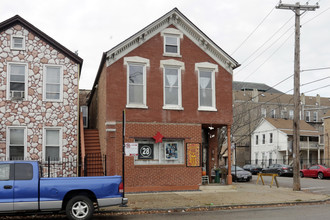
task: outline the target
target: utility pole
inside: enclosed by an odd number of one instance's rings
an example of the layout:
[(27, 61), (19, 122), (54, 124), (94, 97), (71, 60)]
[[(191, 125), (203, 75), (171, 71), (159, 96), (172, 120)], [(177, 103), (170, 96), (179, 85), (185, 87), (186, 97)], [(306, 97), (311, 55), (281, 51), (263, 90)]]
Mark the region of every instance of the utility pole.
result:
[(293, 132), (293, 191), (301, 191), (300, 180), (300, 124), (299, 122), (300, 118), (299, 116), (301, 107), (300, 102), (300, 16), (307, 11), (316, 11), (314, 10), (320, 7), (317, 5), (310, 5), (309, 6), (307, 2), (306, 5), (302, 5), (298, 2), (295, 4), (284, 4), (280, 1), (279, 5), (275, 7), (278, 9), (287, 9), (292, 10), (295, 14), (295, 40), (294, 63), (294, 107)]

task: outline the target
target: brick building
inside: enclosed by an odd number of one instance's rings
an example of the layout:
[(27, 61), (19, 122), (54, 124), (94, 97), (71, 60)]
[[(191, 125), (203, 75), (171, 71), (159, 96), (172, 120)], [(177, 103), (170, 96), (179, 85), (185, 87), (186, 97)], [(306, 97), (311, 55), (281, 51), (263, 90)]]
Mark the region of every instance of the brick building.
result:
[(78, 82), (82, 59), (22, 18), (17, 15), (0, 23), (0, 160), (37, 160), (44, 162), (49, 159), (59, 165), (61, 174), (65, 176), (77, 176), (78, 165)]
[(125, 156), (125, 191), (151, 191), (190, 190), (197, 189), (201, 183), (202, 167), (211, 175), (211, 169), (218, 165), (218, 153), (217, 128), (224, 126), (230, 127), (232, 123), (232, 70), (240, 65), (220, 48), (178, 10), (175, 8), (128, 39), (103, 54), (96, 79), (91, 92), (89, 102), (89, 128), (98, 130), (102, 153), (107, 155), (106, 175), (122, 174), (122, 146), (123, 110), (125, 110), (125, 143), (134, 143), (136, 156)]

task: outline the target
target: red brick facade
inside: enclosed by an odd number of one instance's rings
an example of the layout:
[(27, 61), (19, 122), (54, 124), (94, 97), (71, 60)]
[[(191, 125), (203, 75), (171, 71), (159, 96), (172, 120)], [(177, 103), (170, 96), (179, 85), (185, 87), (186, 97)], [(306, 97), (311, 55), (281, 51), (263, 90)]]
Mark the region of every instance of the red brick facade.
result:
[[(91, 115), (91, 120), (95, 120), (95, 127), (100, 129), (106, 123), (106, 133), (99, 138), (107, 144), (102, 146), (107, 155), (107, 175), (122, 175), (122, 111), (126, 111), (126, 119), (125, 142), (130, 143), (135, 142), (140, 139), (152, 140), (158, 131), (164, 136), (164, 140), (173, 139), (183, 141), (183, 162), (178, 164), (137, 165), (133, 156), (125, 156), (125, 190), (130, 192), (143, 191), (196, 190), (201, 183), (202, 167), (188, 167), (186, 163), (186, 143), (200, 143), (202, 153), (203, 139), (203, 129), (206, 129), (206, 135), (204, 139), (208, 143), (207, 160), (210, 175), (210, 169), (217, 165), (217, 137), (215, 133), (217, 129), (209, 130), (208, 127), (218, 127), (232, 125), (232, 76), (229, 72), (198, 45), (185, 34), (180, 40), (180, 56), (174, 57), (164, 56), (164, 36), (159, 32), (149, 39), (140, 44), (124, 56), (120, 57), (110, 64), (106, 65), (101, 64), (99, 74), (104, 74), (97, 79), (105, 79), (106, 83), (95, 80), (98, 86), (93, 92), (91, 103), (96, 103), (95, 99), (102, 94), (106, 94), (105, 103), (101, 104), (106, 106), (106, 121), (100, 121), (96, 115)], [(146, 108), (127, 108), (127, 66), (125, 62), (125, 57), (139, 57), (148, 60), (149, 64), (146, 69)], [(165, 60), (173, 60), (185, 64), (181, 72), (182, 110), (177, 110), (164, 109), (163, 69), (160, 63)], [(215, 111), (204, 111), (198, 110), (198, 71), (196, 71), (196, 63), (210, 63), (218, 68), (215, 74)], [(179, 29), (174, 25), (169, 24), (166, 28)], [(93, 112), (102, 112), (93, 105)], [(112, 55), (106, 57), (110, 60)]]

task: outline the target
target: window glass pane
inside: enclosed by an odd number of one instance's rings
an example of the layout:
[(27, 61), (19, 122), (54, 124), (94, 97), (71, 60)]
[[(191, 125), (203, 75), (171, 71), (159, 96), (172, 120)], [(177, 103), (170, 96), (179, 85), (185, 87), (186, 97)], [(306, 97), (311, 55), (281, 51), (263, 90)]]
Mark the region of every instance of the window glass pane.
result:
[(59, 146), (59, 130), (46, 130), (46, 144), (47, 146), (52, 145)]
[(176, 46), (170, 45), (166, 45), (165, 49), (166, 47), (166, 52), (169, 53), (178, 53), (178, 47)]
[(61, 74), (60, 71), (60, 67), (47, 67), (47, 71), (46, 82), (49, 83), (60, 83), (60, 78)]
[(178, 86), (178, 69), (176, 69), (166, 68), (165, 71), (165, 86), (173, 87), (174, 86)]
[(143, 104), (143, 86), (141, 85), (129, 85), (129, 103), (132, 104)]
[(51, 146), (47, 146), (46, 149), (46, 159), (47, 161), (49, 157), (51, 161), (58, 161), (59, 159), (59, 147)]
[(10, 145), (24, 145), (24, 129), (10, 129)]
[(59, 93), (60, 91), (60, 85), (59, 84), (55, 85), (57, 84), (48, 84), (46, 85), (47, 87), (47, 92)]
[(23, 160), (24, 158), (24, 146), (10, 146), (10, 160)]
[(133, 65), (129, 65), (129, 83), (132, 84), (143, 84), (143, 66)]
[(23, 82), (23, 84), (25, 80), (25, 76), (24, 75), (16, 74), (11, 74), (10, 77), (10, 81), (13, 82)]
[(177, 37), (173, 37), (167, 36), (165, 37), (166, 43), (166, 45), (177, 45)]
[(60, 94), (56, 93), (46, 93), (46, 99), (55, 99), (53, 100), (57, 99), (60, 99)]
[(212, 89), (201, 89), (200, 96), (200, 106), (208, 106), (212, 107)]
[(10, 83), (10, 88), (11, 86), (10, 90), (13, 91), (24, 91), (25, 87), (25, 84), (23, 83)]
[(0, 164), (0, 181), (9, 180), (10, 178), (10, 165), (8, 164)]
[(25, 65), (21, 65), (11, 64), (10, 67), (10, 74), (12, 74), (25, 75)]
[(211, 72), (200, 71), (200, 88), (204, 89), (207, 88), (212, 88), (211, 73)]
[(165, 88), (165, 94), (166, 92), (165, 99), (165, 104), (178, 105), (178, 88)]
[(23, 46), (23, 38), (19, 37), (13, 37), (13, 47), (16, 48), (22, 48)]
[(31, 180), (33, 177), (33, 166), (31, 164), (23, 163), (15, 163), (15, 180)]

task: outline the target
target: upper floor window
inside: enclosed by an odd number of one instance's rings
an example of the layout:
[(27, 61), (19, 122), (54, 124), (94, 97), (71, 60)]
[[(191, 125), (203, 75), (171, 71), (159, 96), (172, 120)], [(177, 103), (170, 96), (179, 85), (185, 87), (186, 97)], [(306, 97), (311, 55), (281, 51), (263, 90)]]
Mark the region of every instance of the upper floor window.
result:
[(216, 100), (215, 94), (216, 96), (215, 85), (215, 74), (218, 70), (218, 66), (214, 64), (210, 63), (196, 63), (195, 66), (198, 72), (198, 96), (199, 106), (198, 110), (207, 111), (216, 111), (216, 104), (215, 100)]
[(255, 141), (257, 142), (255, 142), (257, 146), (259, 141), (258, 139), (258, 135), (255, 136)]
[(270, 133), (270, 136), (269, 143), (273, 143), (273, 133)]
[(25, 37), (23, 36), (18, 36), (12, 35), (11, 38), (11, 49), (16, 50), (25, 50)]
[(306, 122), (310, 122), (310, 111), (306, 111)]
[(8, 83), (6, 84), (10, 87), (7, 90), (7, 99), (17, 100), (21, 100), (25, 98), (25, 94), (27, 94), (27, 64), (15, 63), (9, 63), (8, 66), (8, 72), (9, 74), (7, 78)]
[(9, 159), (10, 160), (24, 160), (25, 156), (26, 148), (26, 131), (25, 127), (8, 127), (7, 132), (8, 137), (10, 137), (7, 140), (7, 156)]
[(45, 65), (44, 92), (44, 98), (45, 100), (56, 101), (60, 101), (62, 100), (62, 96), (63, 86), (62, 87), (63, 75), (62, 68), (61, 66), (49, 65)]
[(88, 106), (82, 106), (80, 107), (81, 109), (83, 120), (83, 127), (86, 128), (88, 127)]
[(291, 110), (289, 112), (289, 119), (293, 119), (294, 117), (294, 112), (295, 111)]
[(161, 32), (162, 37), (163, 35), (164, 49), (164, 56), (170, 56), (181, 57), (180, 52), (180, 39), (183, 38), (183, 34), (177, 29), (173, 28), (167, 28)]
[(44, 141), (44, 156), (45, 160), (48, 160), (48, 158), (52, 161), (61, 161), (61, 147), (62, 149), (61, 142), (62, 138), (61, 129), (59, 128), (45, 128), (44, 131), (44, 136), (45, 134)]
[(265, 108), (263, 108), (262, 107), (261, 112), (262, 117), (266, 117), (267, 113)]
[(163, 68), (164, 80), (163, 78), (164, 92), (164, 109), (166, 109), (183, 110), (182, 105), (181, 79), (181, 69), (184, 69), (184, 63), (174, 60), (162, 60), (160, 64), (161, 64), (161, 68)]
[(316, 122), (318, 121), (318, 116), (317, 111), (314, 111), (313, 114), (313, 121)]
[(147, 59), (142, 58), (138, 57), (126, 57), (125, 59), (124, 57), (124, 62), (127, 66), (127, 107), (140, 108), (146, 108), (146, 73), (146, 67), (149, 66), (149, 60)]
[(277, 110), (273, 109), (271, 111), (271, 118), (276, 118), (276, 111)]
[(262, 136), (262, 144), (265, 144), (266, 136), (264, 133)]

